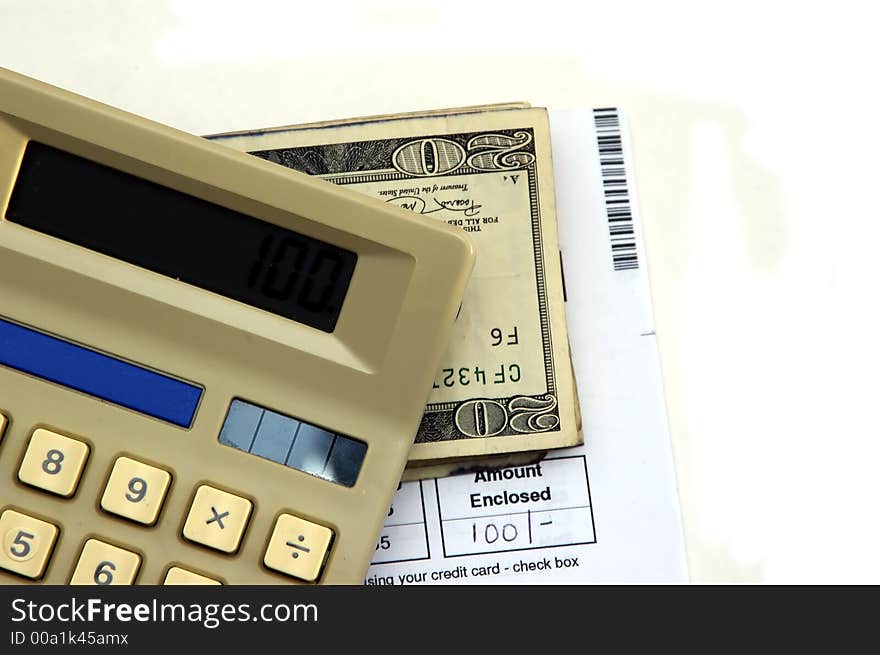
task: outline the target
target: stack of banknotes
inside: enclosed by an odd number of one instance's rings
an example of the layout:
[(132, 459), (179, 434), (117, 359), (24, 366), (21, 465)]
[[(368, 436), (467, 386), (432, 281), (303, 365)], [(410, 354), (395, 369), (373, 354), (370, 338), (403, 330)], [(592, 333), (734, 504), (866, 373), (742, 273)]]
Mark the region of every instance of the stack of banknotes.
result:
[[(477, 247), (476, 266), (440, 369), (436, 375), (403, 479), (437, 477), (476, 468), (523, 464), (542, 458), (548, 450), (584, 442), (566, 325), (563, 265), (557, 231), (549, 127), (546, 110), (516, 103), (364, 118), (215, 135), (209, 137), (234, 148), (375, 197), (423, 215), (426, 220), (443, 220), (468, 232)], [(568, 256), (577, 256), (577, 244), (568, 244)]]

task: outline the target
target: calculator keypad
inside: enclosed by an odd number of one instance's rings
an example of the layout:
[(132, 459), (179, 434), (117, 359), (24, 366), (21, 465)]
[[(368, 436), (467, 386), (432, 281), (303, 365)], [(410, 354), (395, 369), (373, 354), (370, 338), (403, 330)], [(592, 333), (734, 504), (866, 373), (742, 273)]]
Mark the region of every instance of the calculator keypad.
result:
[(162, 585), (222, 585), (220, 581), (201, 575), (183, 568), (174, 566), (169, 568)]
[(103, 510), (145, 525), (151, 525), (156, 522), (171, 482), (171, 476), (166, 470), (151, 466), (127, 457), (119, 457), (115, 463), (101, 500), (101, 506)]
[[(30, 436), (18, 472), (21, 483), (67, 499), (75, 494), (90, 456), (90, 446), (83, 441), (43, 428), (37, 428)], [(155, 525), (160, 515), (171, 487), (172, 477), (168, 470), (120, 455), (114, 462), (100, 500), (101, 510), (146, 526)], [(228, 554), (237, 553), (255, 507), (250, 499), (202, 483), (196, 488), (182, 531), (183, 537), (191, 542)], [(264, 567), (306, 582), (315, 582), (320, 578), (334, 535), (331, 529), (285, 512), (277, 518), (263, 557)], [(0, 568), (33, 580), (40, 580), (45, 574), (60, 535), (59, 525), (9, 508), (0, 512)], [(141, 554), (103, 541), (103, 537), (86, 539), (68, 583), (79, 585), (133, 585), (143, 564)], [(161, 585), (222, 585), (220, 580), (174, 565), (167, 568)], [(0, 412), (0, 441), (9, 425), (8, 417)]]
[(0, 538), (2, 538), (2, 553), (0, 553), (0, 568), (10, 571), (31, 579), (38, 579), (42, 577), (55, 545), (59, 531), (56, 525), (7, 508), (0, 516)]
[(201, 485), (197, 490), (183, 529), (183, 536), (192, 541), (225, 553), (233, 553), (237, 551), (244, 533), (253, 505), (249, 500), (207, 485)]
[(281, 514), (277, 520), (264, 557), (264, 564), (269, 568), (312, 583), (318, 579), (333, 535), (333, 531), (328, 528), (289, 514)]
[(70, 497), (74, 494), (89, 454), (89, 446), (84, 442), (41, 428), (33, 432), (18, 473), (19, 480), (24, 483), (63, 497)]
[(129, 585), (133, 584), (141, 563), (141, 557), (136, 553), (112, 545), (97, 539), (89, 539), (84, 546), (70, 581), (71, 585)]

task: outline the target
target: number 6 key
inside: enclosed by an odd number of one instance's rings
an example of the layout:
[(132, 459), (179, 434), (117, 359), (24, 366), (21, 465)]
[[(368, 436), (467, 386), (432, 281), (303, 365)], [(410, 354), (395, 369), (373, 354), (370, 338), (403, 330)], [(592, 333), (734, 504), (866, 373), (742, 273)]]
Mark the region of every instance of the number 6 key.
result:
[(89, 539), (85, 544), (70, 581), (71, 585), (129, 585), (133, 584), (140, 567), (141, 557), (136, 553), (115, 546), (97, 539)]

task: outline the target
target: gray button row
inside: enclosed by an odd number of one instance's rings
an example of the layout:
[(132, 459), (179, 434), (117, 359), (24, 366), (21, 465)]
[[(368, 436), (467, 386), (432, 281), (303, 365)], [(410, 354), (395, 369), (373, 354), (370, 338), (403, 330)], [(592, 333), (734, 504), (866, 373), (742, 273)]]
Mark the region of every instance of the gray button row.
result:
[(221, 443), (321, 478), (347, 486), (353, 486), (360, 470), (367, 448), (364, 442), (333, 433), (308, 423), (278, 413), (235, 398), (231, 405), (219, 437)]

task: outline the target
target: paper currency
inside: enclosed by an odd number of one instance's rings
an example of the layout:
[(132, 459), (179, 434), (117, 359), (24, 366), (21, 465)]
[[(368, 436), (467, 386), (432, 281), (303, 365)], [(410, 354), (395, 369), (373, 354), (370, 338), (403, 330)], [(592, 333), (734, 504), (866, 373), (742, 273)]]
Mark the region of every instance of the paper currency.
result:
[(556, 222), (547, 110), (513, 104), (360, 119), (212, 136), (224, 144), (417, 212), (429, 220), (443, 220), (468, 232), (477, 246), (476, 266), (440, 370), (437, 374), (410, 456), (409, 477), (420, 477), (416, 467), (423, 466), (430, 475), (461, 468), (466, 460), (511, 462), (510, 457), (532, 459), (536, 452), (583, 442), (566, 328), (562, 274)]

